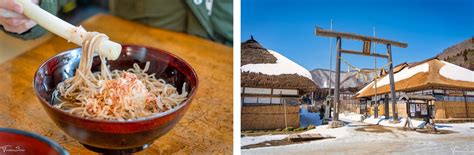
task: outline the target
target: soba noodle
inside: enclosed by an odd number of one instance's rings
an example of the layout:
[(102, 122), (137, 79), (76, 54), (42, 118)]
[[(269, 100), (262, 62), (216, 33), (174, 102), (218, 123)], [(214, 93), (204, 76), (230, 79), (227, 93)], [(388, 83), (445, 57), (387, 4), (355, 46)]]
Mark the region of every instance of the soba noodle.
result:
[(185, 89), (186, 83), (183, 85), (181, 94), (180, 95), (175, 87), (167, 83), (162, 79), (157, 79), (154, 74), (148, 74), (149, 65), (148, 61), (142, 70), (138, 64), (134, 64), (132, 68), (122, 71), (118, 70), (110, 71), (106, 63), (106, 59), (100, 53), (101, 68), (100, 72), (92, 73), (91, 69), (93, 61), (95, 46), (103, 39), (108, 37), (103, 34), (95, 32), (90, 32), (85, 37), (85, 41), (83, 42), (82, 55), (79, 65), (75, 75), (58, 84), (57, 88), (59, 104), (56, 104), (55, 107), (75, 115), (88, 118), (110, 120), (130, 120), (148, 116), (169, 110), (178, 105), (187, 99), (187, 93)]

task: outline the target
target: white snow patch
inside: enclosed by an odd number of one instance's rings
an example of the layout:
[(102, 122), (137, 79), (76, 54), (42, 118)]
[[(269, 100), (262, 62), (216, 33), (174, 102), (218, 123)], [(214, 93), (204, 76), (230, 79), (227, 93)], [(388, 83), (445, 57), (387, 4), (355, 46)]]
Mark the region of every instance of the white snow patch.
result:
[(354, 122), (361, 122), (363, 119), (362, 120), (363, 116), (364, 115), (353, 113), (355, 112), (350, 112), (352, 113), (345, 114), (341, 114), (339, 115), (340, 120), (349, 122), (353, 121)]
[(458, 132), (466, 136), (474, 136), (474, 123), (470, 122), (466, 123), (437, 123), (436, 126), (437, 129), (449, 130), (453, 131)]
[[(375, 118), (372, 116), (369, 117), (364, 119), (362, 122), (370, 124), (385, 126), (390, 127), (403, 127), (405, 124), (407, 119), (402, 117), (400, 118), (399, 119), (400, 122), (395, 124), (390, 122), (392, 120), (391, 118), (387, 119), (385, 119), (385, 116), (380, 116), (377, 118)], [(362, 114), (350, 113), (348, 114), (339, 114), (340, 119), (344, 121), (350, 121), (357, 122), (361, 122), (362, 118), (361, 120)], [(417, 127), (424, 123), (423, 121), (416, 120), (412, 119), (411, 121), (413, 126)]]
[[(428, 72), (429, 70), (429, 64), (427, 63), (426, 63), (413, 67), (409, 68), (405, 68), (401, 71), (395, 74), (394, 75), (394, 82), (397, 82), (411, 77), (418, 73), (423, 72)], [(388, 74), (381, 79), (377, 81), (377, 87), (380, 87), (386, 85), (390, 83)], [(375, 88), (375, 84), (374, 86), (371, 88)]]
[[(322, 135), (323, 136), (331, 137), (335, 137), (336, 139), (346, 137), (350, 135), (346, 126), (338, 128), (328, 128), (327, 124), (322, 126), (318, 126), (314, 129), (303, 132), (304, 133), (317, 133)], [(284, 139), (288, 137), (288, 135), (284, 134), (282, 135), (266, 135), (251, 137), (253, 136), (242, 137), (241, 140), (241, 146), (243, 146), (260, 143), (262, 142), (274, 140), (280, 140)]]
[(445, 61), (440, 61), (443, 62), (445, 65), (439, 70), (439, 74), (449, 79), (456, 80), (472, 82), (474, 82), (474, 72), (467, 69), (453, 64)]
[(323, 126), (318, 126), (314, 129), (304, 132), (305, 133), (317, 133), (322, 135), (323, 136), (335, 137), (336, 139), (341, 138), (348, 136), (349, 136), (349, 134), (347, 126), (342, 127), (338, 128), (328, 128), (328, 125), (321, 125)]
[[(365, 119), (363, 122), (371, 124), (373, 124), (390, 127), (404, 127), (405, 124), (407, 120), (406, 118), (399, 118), (399, 123), (393, 124), (395, 123), (391, 123), (392, 119), (385, 119), (385, 116), (381, 116), (377, 118), (375, 118), (372, 116), (370, 117)], [(412, 119), (411, 121), (413, 126), (416, 127), (418, 127), (425, 122), (421, 121), (420, 121)]]
[(310, 72), (303, 67), (285, 57), (277, 52), (276, 52), (272, 50), (268, 50), (271, 54), (277, 58), (277, 59), (276, 63), (258, 64), (249, 64), (241, 66), (241, 72), (245, 72), (245, 71), (270, 75), (292, 74), (297, 74), (305, 77), (309, 79), (312, 79)]
[(264, 135), (260, 136), (250, 136), (242, 137), (241, 140), (241, 146), (244, 146), (254, 144), (260, 143), (266, 141), (276, 140), (280, 140), (288, 137), (286, 136), (288, 135)]

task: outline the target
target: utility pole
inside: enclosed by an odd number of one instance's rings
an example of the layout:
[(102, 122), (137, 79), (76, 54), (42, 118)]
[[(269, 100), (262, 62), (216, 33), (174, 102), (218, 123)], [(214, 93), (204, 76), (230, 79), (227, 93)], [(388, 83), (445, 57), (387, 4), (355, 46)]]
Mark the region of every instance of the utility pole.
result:
[[(378, 102), (377, 85), (377, 69), (376, 56), (374, 56), (374, 84), (375, 90), (373, 99), (374, 101), (374, 118), (378, 118), (379, 108), (378, 110), (379, 105)], [(375, 31), (375, 27), (373, 27), (373, 36), (376, 37)], [(376, 53), (376, 47), (375, 43), (373, 43), (374, 45), (374, 52), (372, 53)]]
[[(330, 38), (330, 47), (329, 45), (330, 51), (330, 57), (329, 76), (328, 82), (329, 82), (328, 92), (328, 96), (326, 98), (326, 105), (324, 121), (328, 121), (330, 117), (331, 109), (331, 98), (332, 80), (332, 38)], [(333, 22), (331, 18), (330, 24), (330, 28), (332, 32), (332, 30)]]

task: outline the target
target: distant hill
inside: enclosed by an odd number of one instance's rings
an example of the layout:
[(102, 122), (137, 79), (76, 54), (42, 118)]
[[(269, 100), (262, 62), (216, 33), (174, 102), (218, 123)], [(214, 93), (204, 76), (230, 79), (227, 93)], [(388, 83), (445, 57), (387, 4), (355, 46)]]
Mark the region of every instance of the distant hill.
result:
[[(357, 73), (356, 71), (346, 72), (341, 72), (341, 88), (345, 89), (348, 88), (362, 88), (366, 84), (373, 80), (374, 75), (372, 70), (362, 70), (364, 71), (359, 74), (359, 77), (357, 77)], [(327, 69), (318, 69), (320, 68), (310, 71), (311, 75), (312, 73), (312, 78), (315, 83), (321, 88), (328, 88), (329, 86), (329, 80), (328, 82), (329, 73), (332, 72), (331, 83), (332, 81), (331, 87), (334, 88), (335, 80), (335, 71), (330, 71)]]
[(437, 56), (438, 59), (446, 61), (460, 66), (472, 70), (474, 70), (474, 37), (457, 44), (450, 47), (446, 49), (441, 53)]

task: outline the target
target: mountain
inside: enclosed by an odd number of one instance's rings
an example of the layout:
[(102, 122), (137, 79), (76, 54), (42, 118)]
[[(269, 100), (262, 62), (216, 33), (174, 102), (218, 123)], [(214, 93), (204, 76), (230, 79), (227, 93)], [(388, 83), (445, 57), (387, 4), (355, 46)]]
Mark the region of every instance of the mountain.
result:
[[(373, 75), (373, 70), (367, 70), (361, 70), (358, 77), (357, 75), (357, 71), (353, 70), (349, 72), (347, 72), (341, 71), (341, 88), (345, 89), (348, 88), (362, 88), (366, 84), (373, 80), (374, 74)], [(335, 71), (329, 71), (331, 70), (325, 69), (318, 69), (320, 68), (310, 71), (313, 81), (321, 88), (328, 88), (329, 86), (329, 80), (328, 82), (329, 73), (331, 72), (331, 87), (334, 88), (335, 75)]]
[(437, 56), (438, 59), (446, 61), (462, 67), (467, 68), (471, 70), (474, 70), (474, 37), (473, 37), (469, 39), (452, 46), (446, 49), (441, 53)]

